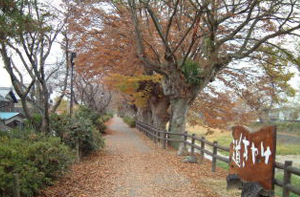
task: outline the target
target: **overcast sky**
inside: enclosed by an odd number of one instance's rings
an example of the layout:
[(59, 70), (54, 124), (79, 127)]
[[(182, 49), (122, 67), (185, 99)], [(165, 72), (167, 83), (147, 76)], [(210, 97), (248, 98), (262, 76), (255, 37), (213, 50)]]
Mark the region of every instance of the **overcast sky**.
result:
[(7, 72), (4, 68), (4, 66), (1, 58), (0, 62), (1, 60), (0, 65), (0, 87), (9, 87), (13, 86), (11, 85), (11, 81), (9, 76)]
[[(7, 72), (4, 67), (1, 57), (0, 58), (0, 87), (10, 87), (12, 86), (10, 78)], [(39, 0), (39, 2), (42, 2), (50, 4), (50, 5), (55, 7), (57, 8), (61, 7), (59, 5), (61, 2), (61, 0), (54, 0), (56, 1), (50, 0)], [(53, 54), (52, 57), (53, 61), (55, 61), (55, 58)], [(51, 63), (51, 60), (50, 61)]]

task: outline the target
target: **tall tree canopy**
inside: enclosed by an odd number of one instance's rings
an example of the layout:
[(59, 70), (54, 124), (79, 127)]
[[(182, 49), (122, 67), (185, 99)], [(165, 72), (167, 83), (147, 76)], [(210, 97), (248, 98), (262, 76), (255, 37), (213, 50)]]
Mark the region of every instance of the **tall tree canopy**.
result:
[[(87, 12), (76, 12), (82, 16), (91, 12), (94, 17), (80, 17), (86, 19), (79, 21), (86, 26), (78, 25), (79, 29), (89, 33), (77, 40), (77, 46), (83, 47), (86, 59), (93, 53), (94, 64), (89, 61), (84, 67), (90, 69), (111, 70), (117, 68), (125, 68), (125, 70), (136, 70), (142, 66), (146, 72), (160, 74), (162, 78), (163, 94), (170, 99), (171, 110), (170, 131), (176, 133), (184, 131), (187, 112), (197, 95), (225, 69), (241, 60), (247, 61), (251, 67), (260, 67), (263, 71), (266, 67), (258, 63), (273, 54), (268, 48), (274, 48), (279, 51), (284, 51), (285, 35), (298, 36), (297, 31), (300, 26), (299, 3), (295, 0), (290, 1), (284, 0), (242, 0), (238, 1), (232, 0), (227, 1), (217, 0), (169, 0), (165, 1), (149, 0), (107, 1), (99, 1), (103, 6), (91, 6)], [(247, 67), (241, 64), (235, 64), (235, 69), (246, 71)], [(79, 24), (78, 20), (74, 20), (75, 24)], [(80, 34), (74, 34), (74, 38)]]
[[(153, 0), (143, 1), (129, 0), (128, 5), (132, 18), (132, 22), (135, 28), (137, 54), (146, 67), (163, 75), (163, 82), (164, 94), (171, 96), (171, 119), (170, 126), (172, 132), (183, 132), (185, 127), (185, 118), (189, 107), (198, 93), (224, 69), (229, 66), (231, 62), (246, 58), (250, 61), (255, 60), (268, 54), (268, 50), (264, 50), (266, 46), (277, 47), (284, 43), (283, 36), (290, 34), (296, 34), (296, 30), (300, 28), (299, 21), (299, 6), (298, 1), (260, 1), (254, 0), (246, 1), (222, 1), (218, 0), (206, 1), (183, 1), (179, 0), (171, 1), (162, 1), (158, 2)], [(151, 48), (156, 55), (155, 59), (148, 56), (145, 50)], [(152, 24), (154, 32), (147, 31), (149, 24)]]

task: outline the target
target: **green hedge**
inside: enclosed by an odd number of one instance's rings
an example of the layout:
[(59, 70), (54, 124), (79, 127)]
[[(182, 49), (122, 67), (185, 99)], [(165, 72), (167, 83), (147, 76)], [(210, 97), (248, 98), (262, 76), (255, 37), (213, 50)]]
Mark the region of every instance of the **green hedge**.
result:
[(103, 115), (98, 118), (95, 124), (97, 129), (102, 133), (105, 133), (106, 127), (104, 123), (110, 120), (113, 116), (113, 114), (109, 113)]
[(122, 117), (125, 123), (127, 124), (131, 127), (135, 127), (136, 124), (135, 119), (128, 116), (123, 116), (125, 117)]
[[(104, 147), (104, 140), (99, 130), (97, 130), (96, 125), (92, 124), (91, 120), (80, 117), (82, 118), (77, 118), (73, 125), (72, 129), (71, 129), (69, 134), (72, 135), (69, 137), (75, 137), (75, 140), (79, 139), (79, 145), (80, 151), (83, 156), (85, 156), (96, 150), (98, 150)], [(67, 140), (66, 143), (70, 143)], [(74, 142), (72, 138), (72, 143)]]
[[(50, 118), (51, 133), (46, 136), (40, 133), (35, 133), (28, 127), (24, 130), (16, 130), (4, 132), (0, 132), (0, 197), (9, 197), (13, 196), (13, 173), (19, 174), (20, 180), (21, 197), (30, 197), (35, 195), (42, 188), (53, 183), (54, 180), (65, 172), (74, 159), (76, 143), (79, 142), (79, 147), (81, 155), (85, 156), (96, 150), (101, 149), (104, 145), (104, 140), (100, 134), (106, 129), (104, 123), (112, 117), (111, 115), (102, 115), (85, 107), (80, 107), (76, 112), (73, 118), (66, 114), (62, 115), (52, 114)], [(34, 118), (37, 123), (41, 120), (38, 115)]]
[(51, 185), (55, 179), (60, 176), (66, 171), (73, 160), (72, 152), (68, 147), (62, 144), (60, 139), (56, 137), (52, 137), (38, 136), (33, 134), (26, 140), (6, 137), (2, 135), (0, 138), (0, 197), (9, 197), (13, 196), (13, 173), (18, 173), (20, 178), (20, 191), (22, 197), (29, 197), (35, 195), (38, 191), (40, 189), (47, 185)]
[(98, 150), (104, 147), (104, 140), (102, 137), (101, 133), (105, 133), (104, 132), (106, 128), (103, 122), (99, 122), (101, 115), (85, 107), (80, 107), (76, 112), (73, 118), (71, 118), (67, 115), (59, 115), (55, 114), (51, 115), (51, 127), (55, 135), (59, 136), (65, 144), (74, 149), (79, 141), (79, 147), (81, 155), (85, 156), (96, 150)]

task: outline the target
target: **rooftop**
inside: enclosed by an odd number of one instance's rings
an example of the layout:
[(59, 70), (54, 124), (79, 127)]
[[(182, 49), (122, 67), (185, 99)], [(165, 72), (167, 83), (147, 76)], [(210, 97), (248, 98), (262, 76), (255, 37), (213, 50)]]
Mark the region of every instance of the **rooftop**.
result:
[(0, 96), (0, 101), (7, 101), (7, 99), (1, 95)]
[(10, 99), (14, 100), (12, 101), (16, 103), (18, 99), (17, 96), (17, 95), (14, 90), (13, 88), (9, 87), (0, 87), (0, 101), (6, 101), (2, 99), (5, 98), (3, 99), (7, 99), (8, 94), (10, 97)]
[(21, 113), (15, 112), (0, 112), (0, 119), (5, 120), (11, 119), (12, 118), (20, 114)]
[(11, 90), (12, 92), (12, 88), (4, 87), (0, 87), (0, 96), (5, 97), (7, 96), (7, 93), (8, 95)]

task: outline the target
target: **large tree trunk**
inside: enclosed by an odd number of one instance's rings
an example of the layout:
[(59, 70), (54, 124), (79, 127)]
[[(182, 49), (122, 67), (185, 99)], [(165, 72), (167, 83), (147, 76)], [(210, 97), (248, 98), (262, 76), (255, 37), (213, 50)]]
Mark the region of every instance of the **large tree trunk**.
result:
[[(181, 72), (176, 71), (165, 78), (162, 85), (163, 85), (164, 94), (170, 97), (171, 117), (170, 116), (169, 132), (177, 134), (180, 134), (185, 132), (186, 123), (186, 119), (189, 108), (199, 92), (201, 90), (205, 87), (206, 81), (199, 84), (188, 84), (185, 78), (183, 77)], [(175, 142), (171, 142), (171, 144), (174, 148), (179, 149), (180, 155), (182, 152), (183, 143)], [(176, 135), (171, 135), (170, 138), (176, 140), (181, 140), (184, 138)]]
[(42, 115), (43, 119), (42, 117), (42, 126), (41, 130), (45, 133), (50, 133), (50, 125), (49, 108), (49, 96), (48, 91), (45, 83), (43, 86), (44, 90), (43, 91), (44, 96), (43, 94), (43, 97), (44, 98), (43, 103), (44, 101), (43, 105), (44, 113)]
[[(169, 127), (169, 131), (176, 134), (180, 134), (185, 132), (186, 124), (186, 118), (188, 110), (190, 106), (190, 105), (189, 101), (185, 98), (179, 98), (175, 99), (172, 99), (171, 102), (171, 117)], [(179, 149), (180, 152), (182, 152), (182, 143), (176, 142), (171, 142), (171, 144), (174, 148)], [(171, 134), (170, 139), (177, 140), (183, 140), (183, 138), (182, 136), (172, 135)]]
[(152, 125), (152, 113), (150, 108), (149, 107), (143, 108), (139, 108), (138, 106), (137, 113), (137, 120), (147, 124)]
[[(39, 128), (40, 129), (37, 123), (36, 123), (31, 115), (30, 110), (29, 112), (28, 106), (26, 101), (26, 97), (24, 98), (25, 97), (20, 97), (21, 101), (21, 102), (25, 116), (28, 120), (30, 124), (36, 132), (39, 132)], [(16, 91), (17, 88), (15, 87), (17, 87), (13, 82), (13, 85)], [(22, 94), (18, 94), (19, 96)]]
[(152, 113), (152, 117), (153, 125), (157, 128), (164, 130), (166, 129), (166, 125), (170, 118), (170, 113), (169, 115), (168, 110), (170, 105), (170, 101), (168, 97), (160, 97), (154, 96), (148, 100), (151, 108)]

